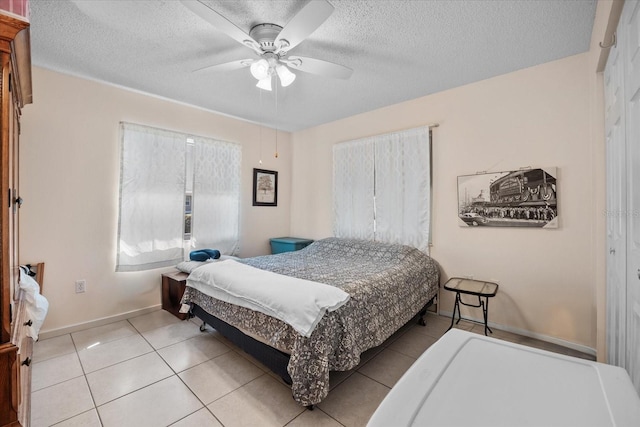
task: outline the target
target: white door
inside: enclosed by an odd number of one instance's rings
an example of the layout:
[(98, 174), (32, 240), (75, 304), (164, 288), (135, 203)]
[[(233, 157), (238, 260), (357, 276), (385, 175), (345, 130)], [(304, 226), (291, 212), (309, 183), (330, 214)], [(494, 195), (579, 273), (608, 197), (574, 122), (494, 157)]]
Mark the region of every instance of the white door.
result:
[(627, 165), (627, 234), (627, 265), (626, 284), (627, 288), (626, 363), (626, 368), (630, 375), (636, 389), (640, 394), (640, 2), (626, 2), (621, 19), (619, 27), (623, 41), (625, 72), (624, 88), (625, 95), (626, 151)]
[(626, 208), (625, 137), (624, 102), (624, 66), (621, 53), (620, 43), (617, 48), (612, 48), (604, 73), (605, 99), (606, 164), (607, 194), (607, 293), (607, 359), (610, 364), (625, 367), (626, 339), (626, 221), (625, 214)]

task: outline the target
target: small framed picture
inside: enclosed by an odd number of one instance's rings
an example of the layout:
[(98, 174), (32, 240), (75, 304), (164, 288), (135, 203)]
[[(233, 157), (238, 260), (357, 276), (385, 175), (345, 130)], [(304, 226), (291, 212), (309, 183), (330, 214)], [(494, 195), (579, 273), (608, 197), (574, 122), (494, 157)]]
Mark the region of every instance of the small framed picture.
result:
[(273, 171), (253, 168), (253, 206), (277, 206), (277, 185), (278, 171)]

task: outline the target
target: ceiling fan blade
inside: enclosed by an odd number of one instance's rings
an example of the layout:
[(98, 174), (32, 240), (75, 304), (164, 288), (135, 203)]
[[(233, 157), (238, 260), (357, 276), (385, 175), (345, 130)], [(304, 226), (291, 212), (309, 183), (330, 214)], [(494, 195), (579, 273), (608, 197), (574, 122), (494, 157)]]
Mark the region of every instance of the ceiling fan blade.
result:
[(285, 60), (281, 60), (293, 69), (295, 69), (306, 72), (323, 76), (340, 79), (349, 79), (354, 71), (347, 67), (337, 64), (322, 60), (311, 58), (296, 56), (292, 56)]
[(287, 51), (296, 46), (311, 34), (332, 14), (334, 7), (325, 0), (312, 0), (286, 24), (273, 43), (277, 46), (280, 46), (283, 39), (287, 41), (289, 45), (281, 47), (281, 50)]
[(246, 33), (234, 24), (218, 13), (206, 5), (196, 0), (181, 0), (182, 3), (194, 13), (214, 26), (218, 30), (223, 32), (233, 39), (246, 46), (251, 48), (256, 52), (261, 53), (260, 48), (258, 43)]
[(209, 66), (194, 70), (193, 72), (221, 72), (232, 71), (250, 66), (255, 60), (253, 59), (242, 59), (244, 60), (239, 60), (220, 64)]

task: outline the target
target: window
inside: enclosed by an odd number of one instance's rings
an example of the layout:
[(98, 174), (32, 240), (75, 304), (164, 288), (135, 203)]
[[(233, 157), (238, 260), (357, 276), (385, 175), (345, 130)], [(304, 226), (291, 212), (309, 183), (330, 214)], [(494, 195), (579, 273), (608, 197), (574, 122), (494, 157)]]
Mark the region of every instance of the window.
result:
[(191, 238), (192, 205), (193, 187), (194, 163), (194, 146), (195, 142), (193, 138), (187, 138), (186, 144), (186, 151), (187, 155), (186, 162), (186, 189), (185, 193), (184, 222), (184, 239), (187, 243), (188, 248)]
[(226, 254), (234, 254), (238, 250), (240, 187), (241, 148), (238, 144), (192, 136), (128, 123), (121, 123), (122, 146), (121, 151), (120, 202), (118, 233), (116, 271), (137, 271), (173, 265), (183, 260), (185, 239), (192, 248), (215, 248)]
[(410, 245), (427, 252), (430, 238), (430, 138), (428, 128), (414, 129), (336, 144), (333, 149), (334, 185), (334, 236), (339, 237), (357, 238)]

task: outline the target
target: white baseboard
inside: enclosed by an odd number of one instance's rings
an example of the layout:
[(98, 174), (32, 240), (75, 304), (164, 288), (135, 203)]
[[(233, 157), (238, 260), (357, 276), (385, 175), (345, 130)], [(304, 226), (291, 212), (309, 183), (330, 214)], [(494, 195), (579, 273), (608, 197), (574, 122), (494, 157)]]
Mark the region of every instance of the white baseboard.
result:
[[(587, 354), (596, 357), (597, 353), (596, 349), (557, 338), (534, 332), (518, 328), (494, 323), (489, 320), (488, 325), (491, 329), (496, 329), (536, 339), (572, 349)], [(469, 320), (475, 322), (483, 323), (483, 320), (478, 319), (465, 316), (463, 316), (462, 320)], [(440, 315), (451, 318), (453, 312), (440, 311)]]
[(51, 330), (41, 331), (38, 336), (38, 340), (42, 340), (59, 336), (91, 328), (96, 327), (142, 315), (161, 309), (161, 304), (156, 305), (123, 313), (117, 315), (105, 317), (60, 328)]

